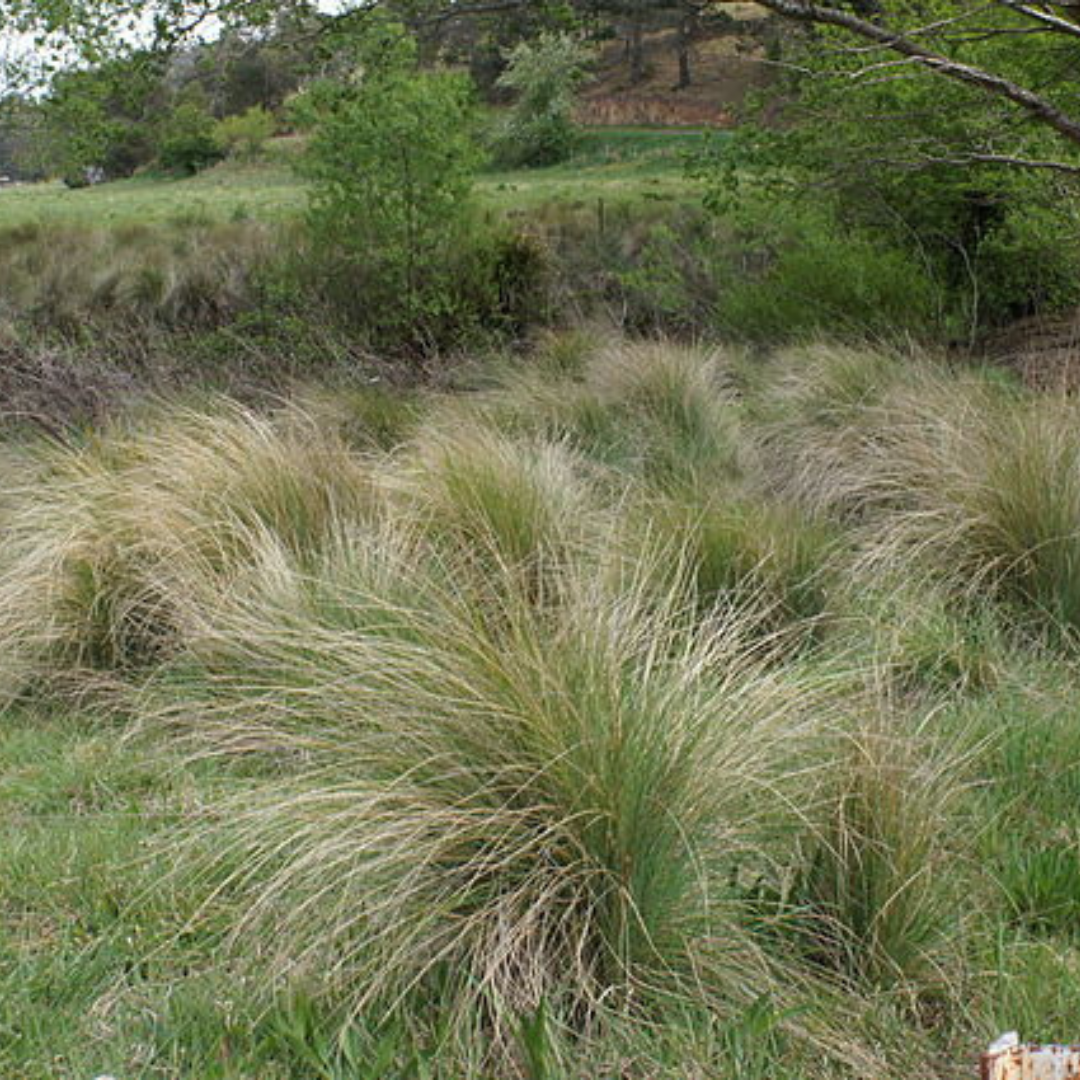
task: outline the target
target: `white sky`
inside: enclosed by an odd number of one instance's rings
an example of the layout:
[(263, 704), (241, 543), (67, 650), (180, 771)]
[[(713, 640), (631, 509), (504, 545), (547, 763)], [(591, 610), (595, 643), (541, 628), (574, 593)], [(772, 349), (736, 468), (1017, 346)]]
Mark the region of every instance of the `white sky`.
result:
[[(29, 65), (32, 70), (39, 51), (31, 35), (16, 33), (10, 30), (2, 30), (0, 34), (0, 95), (13, 91), (33, 92), (33, 80), (21, 87), (10, 77), (12, 70), (21, 65)], [(317, 9), (326, 14), (338, 14), (354, 6), (356, 0), (315, 0)], [(197, 37), (203, 40), (212, 40), (220, 30), (220, 24), (210, 21), (202, 28)], [(138, 41), (138, 35), (132, 34), (131, 41)], [(148, 32), (152, 23), (148, 19), (146, 24)]]

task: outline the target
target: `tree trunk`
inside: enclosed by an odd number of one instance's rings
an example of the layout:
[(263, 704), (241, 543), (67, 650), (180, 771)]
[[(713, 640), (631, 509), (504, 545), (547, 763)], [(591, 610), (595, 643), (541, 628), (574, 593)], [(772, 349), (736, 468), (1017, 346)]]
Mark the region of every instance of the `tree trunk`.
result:
[(644, 82), (647, 76), (645, 60), (644, 43), (644, 19), (643, 4), (639, 1), (635, 3), (632, 11), (629, 42), (630, 78), (631, 85), (638, 85)]
[(691, 50), (695, 29), (695, 15), (688, 11), (680, 19), (677, 37), (677, 44), (679, 71), (677, 90), (684, 90), (689, 88), (693, 82), (691, 58)]

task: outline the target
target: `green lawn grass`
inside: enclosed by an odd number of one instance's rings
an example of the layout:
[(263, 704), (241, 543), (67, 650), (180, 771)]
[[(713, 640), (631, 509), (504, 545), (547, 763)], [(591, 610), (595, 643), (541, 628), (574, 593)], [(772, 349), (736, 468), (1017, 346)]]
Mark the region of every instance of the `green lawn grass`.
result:
[[(0, 188), (0, 228), (35, 222), (104, 226), (133, 223), (166, 223), (250, 219), (263, 220), (299, 212), (305, 203), (305, 185), (288, 162), (296, 150), (276, 150), (266, 162), (256, 165), (224, 164), (189, 179), (146, 176), (73, 191), (56, 182)], [(484, 205), (498, 211), (529, 209), (552, 203), (585, 203), (600, 200), (676, 200), (696, 197), (698, 186), (684, 175), (685, 158), (706, 136), (701, 131), (619, 128), (587, 131), (574, 158), (565, 164), (544, 169), (483, 172), (477, 190)]]

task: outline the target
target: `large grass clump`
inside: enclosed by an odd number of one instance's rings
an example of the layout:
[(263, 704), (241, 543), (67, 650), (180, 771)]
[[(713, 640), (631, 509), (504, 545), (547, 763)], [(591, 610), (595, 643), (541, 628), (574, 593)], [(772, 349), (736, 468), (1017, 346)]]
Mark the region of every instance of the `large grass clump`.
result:
[[(0, 681), (4, 695), (0, 808), (44, 831), (29, 856), (1, 848), (0, 916), (47, 939), (51, 907), (32, 895), (50, 873), (88, 951), (38, 967), (0, 935), (0, 992), (23, 971), (68, 981), (63, 1014), (98, 1040), (66, 1073), (312, 1077), (578, 1078), (937, 1076), (1017, 1015), (1042, 1033), (1074, 1012), (1077, 815), (1068, 807), (1078, 772), (1072, 639), (1080, 607), (1074, 534), (1080, 510), (1075, 406), (928, 360), (819, 347), (768, 359), (659, 342), (619, 344), (578, 333), (546, 338), (534, 355), (471, 377), (473, 393), (321, 392), (263, 411), (220, 400), (150, 409), (76, 440), (12, 444), (0, 458)], [(11, 1070), (38, 1071), (45, 1040), (21, 1036)], [(113, 876), (53, 870), (93, 863), (96, 847)]]
[(201, 647), (210, 665), (178, 672), (166, 686), (185, 685), (185, 705), (165, 704), (162, 716), (210, 751), (279, 761), (286, 769), (204, 823), (232, 870), (228, 883), (250, 895), (250, 923), (238, 929), (238, 942), (270, 941), (270, 971), (278, 978), (299, 972), (331, 972), (355, 1013), (440, 982), (461, 1024), (486, 1014), (506, 1041), (508, 1019), (548, 1004), (561, 1023), (585, 1031), (605, 1014), (653, 1008), (668, 999), (689, 1006), (705, 989), (714, 1007), (730, 1013), (774, 984), (767, 957), (742, 919), (732, 874), (767, 869), (772, 838), (793, 819), (791, 801), (812, 737), (829, 720), (817, 687), (768, 676), (736, 621), (687, 636), (678, 593), (661, 605), (644, 579), (613, 594), (602, 579), (564, 571), (557, 619), (508, 583), (498, 619), (452, 574), (421, 565), (406, 584), (385, 570), (415, 565), (416, 552), (385, 549), (409, 541), (385, 533), (364, 539), (367, 575), (339, 566), (351, 584), (329, 608), (309, 593), (305, 606), (253, 598), (222, 613)]
[(739, 416), (731, 392), (725, 354), (716, 350), (657, 343), (635, 343), (620, 347), (592, 347), (588, 339), (580, 336), (550, 340), (531, 367), (512, 372), (485, 402), (485, 411), (492, 423), (513, 433), (535, 433), (548, 439), (565, 441), (593, 461), (619, 474), (630, 474), (660, 487), (691, 486), (704, 477), (710, 482), (736, 477), (740, 470)]
[(893, 422), (868, 475), (892, 509), (881, 518), (876, 539), (881, 548), (870, 559), (914, 558), (931, 567), (961, 596), (993, 595), (1009, 605), (1022, 620), (1033, 614), (1072, 634), (1080, 624), (1080, 439), (1077, 435), (1077, 411), (1072, 402), (1027, 398), (993, 383), (965, 380), (919, 396), (907, 395), (894, 405)]
[(183, 411), (151, 429), (120, 430), (49, 454), (32, 485), (14, 495), (6, 538), (6, 559), (0, 583), (0, 625), (6, 645), (2, 676), (6, 694), (16, 693), (36, 677), (53, 679), (64, 672), (123, 672), (153, 664), (182, 643), (187, 622), (201, 606), (211, 606), (249, 562), (252, 545), (267, 531), (298, 555), (315, 550), (338, 521), (365, 515), (371, 505), (369, 476), (362, 463), (338, 438), (296, 417), (267, 418), (231, 405), (212, 412)]

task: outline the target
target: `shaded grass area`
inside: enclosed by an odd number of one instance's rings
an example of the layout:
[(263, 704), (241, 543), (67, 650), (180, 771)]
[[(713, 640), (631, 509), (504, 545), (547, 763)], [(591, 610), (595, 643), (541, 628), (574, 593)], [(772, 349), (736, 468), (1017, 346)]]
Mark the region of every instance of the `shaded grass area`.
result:
[[(227, 163), (190, 178), (140, 177), (71, 192), (58, 183), (16, 186), (0, 192), (0, 228), (30, 223), (67, 224), (99, 227), (130, 224), (192, 224), (251, 219), (262, 221), (299, 214), (305, 205), (305, 186), (287, 162), (291, 154), (276, 153), (259, 165)], [(684, 161), (704, 136), (695, 132), (640, 129), (595, 129), (586, 132), (573, 160), (553, 168), (482, 173), (477, 188), (482, 204), (497, 212), (531, 208), (554, 202), (594, 202), (598, 199), (676, 201), (697, 196), (700, 187), (684, 177)]]
[(190, 409), (164, 404), (63, 442), (8, 444), (0, 512), (0, 685), (6, 702), (0, 734), (0, 1067), (16, 1076), (583, 1078), (955, 1076), (1003, 1028), (1048, 1041), (1069, 1038), (1076, 1011), (1080, 751), (1072, 577), (1076, 406), (1043, 400), (990, 373), (955, 371), (931, 357), (819, 346), (771, 356), (604, 339), (580, 330), (546, 337), (527, 358), (473, 371), (470, 393), (315, 392), (262, 413), (217, 399)]

